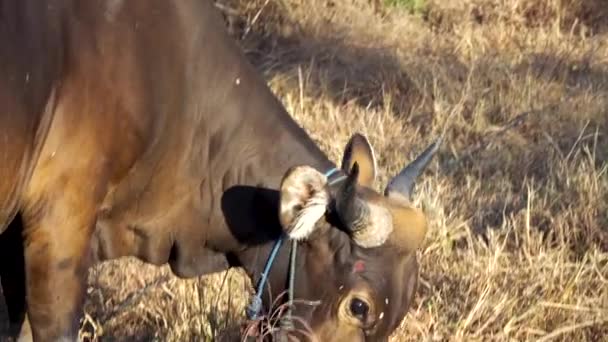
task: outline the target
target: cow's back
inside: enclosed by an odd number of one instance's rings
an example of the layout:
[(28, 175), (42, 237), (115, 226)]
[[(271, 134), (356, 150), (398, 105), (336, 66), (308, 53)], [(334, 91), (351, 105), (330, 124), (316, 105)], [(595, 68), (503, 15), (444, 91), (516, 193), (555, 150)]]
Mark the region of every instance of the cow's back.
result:
[(0, 191), (0, 233), (4, 230), (15, 214), (20, 194), (30, 174), (38, 152), (51, 121), (52, 91), (61, 72), (62, 48), (59, 44), (60, 40), (61, 25), (58, 15), (62, 1), (49, 1), (44, 5), (37, 4), (37, 0), (0, 0), (0, 109)]

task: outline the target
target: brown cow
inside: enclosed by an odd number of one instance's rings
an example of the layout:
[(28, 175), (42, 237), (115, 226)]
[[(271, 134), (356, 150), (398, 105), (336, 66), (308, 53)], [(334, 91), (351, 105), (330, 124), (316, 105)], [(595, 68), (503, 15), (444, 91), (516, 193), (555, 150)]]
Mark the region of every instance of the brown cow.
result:
[[(1, 274), (13, 321), (23, 317), (17, 306), (26, 300), (33, 341), (76, 340), (87, 267), (98, 261), (132, 255), (155, 265), (169, 263), (173, 272), (180, 277), (191, 277), (243, 266), (256, 283), (270, 251), (282, 232), (299, 242), (294, 297), (319, 301), (319, 306), (296, 306), (292, 315), (302, 317), (321, 341), (384, 341), (404, 317), (415, 293), (418, 271), (415, 252), (426, 232), (425, 215), (409, 204), (414, 181), (439, 147), (436, 143), (391, 182), (383, 195), (372, 190), (376, 174), (376, 159), (366, 137), (355, 133), (346, 148), (340, 172), (329, 178), (324, 174), (335, 166), (301, 127), (297, 125), (227, 33), (222, 20), (211, 1), (117, 0), (4, 0), (0, 2), (0, 164), (0, 233), (11, 224), (17, 231), (3, 248)], [(282, 246), (268, 279), (275, 298), (286, 289), (290, 248)], [(17, 265), (23, 259), (24, 273)]]

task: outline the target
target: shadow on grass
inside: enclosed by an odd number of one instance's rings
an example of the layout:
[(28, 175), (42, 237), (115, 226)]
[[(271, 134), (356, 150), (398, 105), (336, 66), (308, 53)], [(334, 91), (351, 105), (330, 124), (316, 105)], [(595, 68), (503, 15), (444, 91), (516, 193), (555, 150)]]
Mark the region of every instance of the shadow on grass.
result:
[(323, 37), (307, 32), (294, 22), (290, 22), (283, 9), (273, 1), (266, 4), (265, 10), (255, 24), (250, 26), (251, 20), (235, 9), (245, 5), (238, 1), (224, 0), (216, 2), (223, 13), (232, 36), (240, 43), (250, 61), (268, 79), (279, 76), (288, 81), (290, 87), (299, 88), (298, 72), (302, 71), (305, 83), (303, 91), (311, 97), (328, 96), (335, 104), (355, 103), (366, 108), (387, 108), (401, 115), (407, 115), (419, 100), (421, 94), (400, 62), (389, 49), (359, 46), (350, 44), (339, 37), (331, 38), (327, 34)]

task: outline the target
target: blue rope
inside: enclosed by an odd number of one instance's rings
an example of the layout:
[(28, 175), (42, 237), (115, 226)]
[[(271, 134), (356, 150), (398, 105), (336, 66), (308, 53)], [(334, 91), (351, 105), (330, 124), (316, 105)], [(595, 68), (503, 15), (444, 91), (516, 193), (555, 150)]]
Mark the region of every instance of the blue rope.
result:
[(258, 286), (256, 293), (247, 309), (247, 315), (249, 319), (254, 320), (258, 319), (262, 306), (262, 300), (261, 298), (263, 289), (266, 282), (271, 267), (277, 255), (281, 245), (284, 240), (285, 236), (283, 233), (275, 243), (272, 250), (270, 255), (267, 261)]
[[(287, 236), (283, 233), (276, 241), (265, 265), (265, 267), (258, 284), (256, 293), (246, 309), (247, 318), (251, 320), (258, 320), (262, 307), (262, 293), (265, 285), (271, 268), (282, 244), (286, 237)], [(297, 241), (293, 240), (290, 260), (289, 289), (289, 308), (287, 314), (287, 319), (283, 323), (286, 328), (292, 327), (291, 320), (291, 307), (293, 300), (293, 296), (295, 280), (295, 270), (297, 247)], [(329, 178), (340, 170), (336, 168), (333, 168), (324, 174), (329, 180)], [(328, 183), (331, 185), (346, 177), (344, 176)]]
[(326, 171), (325, 177), (329, 179), (332, 175), (340, 171), (336, 168), (332, 168), (332, 169), (327, 172)]
[[(326, 178), (329, 179), (336, 173), (338, 173), (340, 170), (336, 168), (333, 168), (325, 174)], [(346, 178), (348, 176), (344, 175), (341, 175), (340, 177), (334, 180), (329, 182), (329, 185), (332, 185)]]

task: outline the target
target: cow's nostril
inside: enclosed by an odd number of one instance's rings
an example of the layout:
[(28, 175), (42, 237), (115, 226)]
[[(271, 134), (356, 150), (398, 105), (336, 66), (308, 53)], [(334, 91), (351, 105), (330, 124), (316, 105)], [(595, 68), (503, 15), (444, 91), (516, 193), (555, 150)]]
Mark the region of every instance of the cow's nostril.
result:
[(350, 306), (350, 310), (353, 316), (364, 322), (368, 319), (367, 318), (369, 311), (369, 305), (365, 302), (362, 300), (358, 298), (353, 298), (351, 301)]

